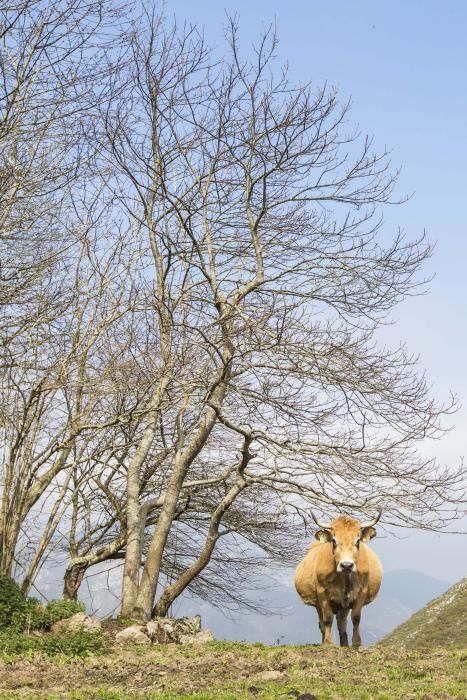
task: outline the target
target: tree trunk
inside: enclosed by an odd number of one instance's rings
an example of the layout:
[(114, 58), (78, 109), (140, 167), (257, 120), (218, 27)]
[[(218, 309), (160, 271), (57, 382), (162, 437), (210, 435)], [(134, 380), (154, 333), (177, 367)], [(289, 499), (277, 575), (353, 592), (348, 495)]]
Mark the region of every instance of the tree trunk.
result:
[(18, 513), (15, 513), (14, 518), (6, 523), (5, 528), (2, 534), (2, 539), (0, 545), (0, 576), (7, 576), (12, 577), (15, 560), (15, 555), (20, 531), (21, 521)]
[(65, 498), (67, 489), (73, 472), (70, 470), (62, 486), (59, 496), (54, 504), (50, 514), (41, 539), (31, 560), (27, 571), (22, 581), (21, 588), (23, 595), (27, 596), (41, 567), (45, 561), (44, 556), (61, 519), (68, 505)]
[(70, 563), (65, 572), (64, 576), (63, 599), (76, 601), (77, 599), (78, 591), (88, 567), (88, 562), (82, 562), (76, 563)]
[(164, 617), (167, 613), (171, 605), (175, 600), (186, 588), (197, 575), (206, 567), (210, 560), (216, 544), (219, 538), (219, 526), (225, 513), (230, 507), (239, 494), (243, 491), (247, 484), (241, 473), (244, 469), (248, 461), (251, 456), (248, 451), (248, 447), (249, 443), (246, 443), (246, 448), (242, 462), (241, 470), (237, 477), (236, 483), (231, 487), (217, 508), (212, 512), (210, 525), (203, 549), (194, 563), (183, 571), (177, 581), (166, 587), (152, 612), (152, 616)]
[(91, 566), (117, 557), (119, 553), (125, 545), (126, 539), (126, 532), (124, 529), (115, 540), (102, 547), (98, 550), (73, 559), (69, 563), (65, 572), (64, 579), (63, 598), (67, 600), (76, 600), (79, 588), (86, 572)]
[[(213, 388), (205, 415), (190, 444), (176, 454), (173, 471), (169, 480), (166, 494), (157, 523), (156, 529), (151, 541), (140, 582), (133, 617), (142, 621), (150, 621), (160, 573), (163, 554), (176, 511), (177, 502), (188, 469), (203, 448), (217, 420), (217, 411), (212, 406), (220, 407), (224, 399), (231, 372), (231, 363), (234, 349), (228, 337), (225, 322), (223, 327), (225, 348), (223, 354), (224, 364), (220, 375), (213, 384)], [(219, 308), (222, 315), (223, 308)]]
[(182, 573), (176, 582), (166, 587), (154, 608), (152, 612), (152, 617), (165, 617), (171, 605), (176, 599), (186, 588), (191, 582), (206, 566), (209, 562), (216, 543), (218, 539), (218, 535), (212, 534), (210, 532), (202, 552), (196, 561)]
[(157, 588), (163, 554), (168, 535), (175, 515), (178, 498), (183, 484), (188, 466), (188, 462), (182, 457), (177, 457), (163, 503), (157, 522), (156, 531), (153, 536), (147, 555), (143, 572), (133, 613), (133, 617), (145, 621), (151, 619), (151, 612)]
[(12, 577), (13, 562), (14, 562), (13, 556), (14, 548), (12, 549), (10, 545), (6, 544), (0, 552), (0, 576), (7, 576)]
[(127, 521), (126, 525), (127, 539), (122, 588), (122, 597), (121, 616), (129, 618), (133, 617), (139, 586), (139, 577), (141, 564), (142, 546), (145, 524), (145, 518), (141, 516), (140, 507), (140, 478), (141, 468), (153, 443), (155, 435), (157, 418), (162, 400), (170, 380), (170, 374), (168, 371), (162, 379), (154, 394), (147, 424), (142, 438), (137, 450), (129, 464), (127, 478)]

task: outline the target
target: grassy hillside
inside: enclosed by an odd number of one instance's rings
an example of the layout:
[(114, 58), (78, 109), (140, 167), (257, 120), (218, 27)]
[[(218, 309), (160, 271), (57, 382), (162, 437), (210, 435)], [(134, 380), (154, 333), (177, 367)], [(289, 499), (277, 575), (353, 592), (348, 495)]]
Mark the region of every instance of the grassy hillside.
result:
[(258, 644), (213, 642), (182, 646), (170, 645), (108, 650), (105, 654), (82, 659), (68, 656), (21, 656), (16, 658), (10, 655), (0, 662), (0, 700), (26, 699), (49, 700), (178, 700), (184, 698), (194, 700), (294, 700), (425, 700), (429, 699), (458, 700), (466, 697), (465, 674), (466, 652), (459, 650), (408, 650), (386, 647), (356, 650), (333, 647), (269, 647)]
[(467, 577), (450, 588), (443, 594), (417, 612), (382, 640), (381, 645), (401, 645), (412, 648), (435, 647), (467, 647)]

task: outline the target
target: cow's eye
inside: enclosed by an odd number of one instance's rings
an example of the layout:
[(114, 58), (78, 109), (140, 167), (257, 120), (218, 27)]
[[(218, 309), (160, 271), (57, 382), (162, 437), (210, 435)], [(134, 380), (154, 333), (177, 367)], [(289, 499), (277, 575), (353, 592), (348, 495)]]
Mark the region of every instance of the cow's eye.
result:
[(335, 538), (333, 536), (332, 539), (332, 544), (334, 548), (337, 546), (337, 542)]
[(358, 538), (357, 539), (355, 543), (355, 545), (358, 549), (361, 540), (362, 539)]

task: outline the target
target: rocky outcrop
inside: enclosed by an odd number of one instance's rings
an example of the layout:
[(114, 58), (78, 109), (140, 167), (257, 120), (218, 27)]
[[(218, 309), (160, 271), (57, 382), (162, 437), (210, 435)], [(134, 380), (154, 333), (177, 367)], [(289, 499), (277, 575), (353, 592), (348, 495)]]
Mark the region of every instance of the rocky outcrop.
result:
[(199, 615), (192, 618), (155, 618), (144, 625), (133, 625), (123, 630), (116, 635), (115, 639), (118, 644), (166, 644), (171, 643), (176, 644), (203, 643), (214, 640), (210, 630), (201, 630), (201, 619)]
[(205, 629), (193, 634), (181, 635), (180, 640), (180, 644), (199, 643), (204, 643), (215, 640), (212, 633), (209, 629)]
[(51, 632), (56, 634), (59, 633), (84, 631), (97, 633), (101, 630), (101, 622), (98, 620), (82, 612), (80, 612), (68, 618), (60, 620), (53, 624), (51, 628)]
[(128, 644), (149, 645), (151, 641), (145, 626), (137, 625), (132, 625), (117, 633), (115, 640), (117, 644)]
[(192, 618), (182, 618), (178, 619), (172, 618), (155, 618), (147, 623), (146, 627), (151, 640), (155, 643), (182, 643), (182, 638), (195, 635), (201, 632), (201, 619), (199, 615)]

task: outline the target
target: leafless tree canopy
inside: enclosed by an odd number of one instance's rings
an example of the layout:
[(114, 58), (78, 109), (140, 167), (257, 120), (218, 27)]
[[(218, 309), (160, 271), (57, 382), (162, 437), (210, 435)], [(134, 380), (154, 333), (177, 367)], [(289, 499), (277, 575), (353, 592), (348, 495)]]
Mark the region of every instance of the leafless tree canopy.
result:
[[(228, 22), (222, 56), (209, 48), (196, 28), (172, 24), (147, 9), (136, 19), (119, 12), (106, 16), (107, 5), (76, 0), (64, 16), (58, 3), (25, 3), (16, 12), (3, 10), (2, 26), (9, 52), (3, 55), (0, 197), (4, 203), (0, 228), (5, 254), (1, 416), (3, 433), (2, 573), (11, 573), (17, 560), (27, 591), (46, 557), (59, 550), (68, 557), (63, 595), (74, 598), (88, 567), (113, 558), (123, 559), (122, 615), (144, 619), (164, 613), (187, 586), (217, 602), (240, 599), (245, 579), (255, 562), (285, 562), (295, 555), (298, 524), (307, 522), (310, 506), (328, 514), (341, 510), (368, 513), (381, 506), (387, 521), (437, 529), (456, 515), (461, 471), (422, 456), (421, 441), (442, 435), (442, 420), (455, 402), (439, 403), (406, 347), (388, 349), (377, 344), (379, 328), (403, 299), (424, 289), (421, 267), (431, 250), (425, 238), (411, 239), (383, 228), (384, 205), (394, 200), (396, 178), (385, 152), (378, 152), (371, 138), (350, 130), (351, 113), (332, 90), (294, 81), (276, 62), (277, 38), (272, 30), (264, 33), (251, 53), (241, 52), (236, 21)], [(25, 67), (29, 54), (50, 68), (51, 77), (41, 71), (46, 90)], [(42, 26), (52, 27), (46, 39), (30, 42)]]

